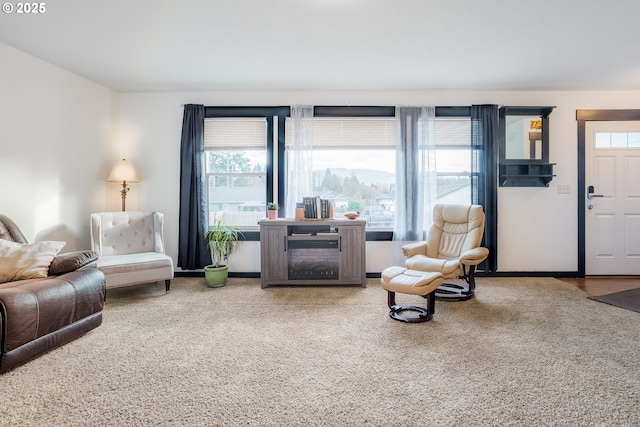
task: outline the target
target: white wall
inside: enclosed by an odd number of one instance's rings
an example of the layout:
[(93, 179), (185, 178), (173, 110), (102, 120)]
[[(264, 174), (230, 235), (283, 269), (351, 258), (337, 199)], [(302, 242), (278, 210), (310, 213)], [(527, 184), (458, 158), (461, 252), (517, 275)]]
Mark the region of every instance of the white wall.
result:
[[(640, 108), (640, 92), (599, 92), (421, 91), (344, 91), (248, 92), (153, 93), (132, 93), (120, 95), (120, 125), (133, 130), (134, 138), (127, 138), (126, 145), (137, 153), (135, 160), (148, 178), (139, 184), (143, 207), (163, 211), (166, 217), (167, 252), (175, 257), (177, 253), (179, 151), (183, 104), (198, 103), (212, 106), (285, 105), (301, 104), (320, 105), (365, 105), (430, 104), (442, 106), (452, 105), (491, 104), (522, 106), (556, 106), (550, 117), (550, 161), (555, 164), (556, 176), (548, 188), (500, 188), (498, 196), (498, 271), (546, 271), (557, 272), (577, 270), (577, 136), (576, 109), (613, 109)], [(391, 242), (368, 242), (367, 247), (367, 272), (378, 272), (402, 259), (396, 244)], [(259, 243), (247, 241), (230, 261), (232, 271), (259, 272)], [(569, 185), (571, 194), (557, 194), (557, 184)]]
[[(556, 176), (548, 188), (500, 188), (498, 196), (498, 270), (503, 271), (577, 271), (577, 129), (575, 117), (577, 109), (640, 109), (640, 91), (617, 92), (607, 91), (580, 92), (440, 91), (340, 91), (137, 93), (118, 94), (0, 43), (0, 61), (3, 73), (0, 82), (0, 211), (15, 219), (30, 240), (52, 238), (69, 241), (66, 250), (89, 248), (88, 215), (94, 211), (120, 209), (119, 185), (104, 182), (114, 161), (125, 156), (137, 166), (141, 181), (132, 185), (127, 201), (127, 209), (157, 210), (165, 214), (166, 252), (177, 261), (179, 176), (179, 152), (183, 105), (189, 103), (228, 106), (312, 104), (317, 105), (405, 105), (428, 104), (444, 106), (480, 104), (557, 106), (550, 117), (550, 161), (556, 164)], [(368, 242), (367, 247), (367, 272), (377, 272), (402, 260), (396, 242)], [(231, 271), (259, 272), (259, 243), (247, 241), (231, 259)], [(571, 194), (557, 194), (558, 184), (569, 185)]]
[(59, 240), (68, 242), (63, 251), (89, 248), (89, 212), (105, 209), (105, 179), (110, 162), (117, 102), (117, 93), (0, 43), (0, 205), (0, 212), (12, 218), (19, 226), (29, 241), (44, 240)]

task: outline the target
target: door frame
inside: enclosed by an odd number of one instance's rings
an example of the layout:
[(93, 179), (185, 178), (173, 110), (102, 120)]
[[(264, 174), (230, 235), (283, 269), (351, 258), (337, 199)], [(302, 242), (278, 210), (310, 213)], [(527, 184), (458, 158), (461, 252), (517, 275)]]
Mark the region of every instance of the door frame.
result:
[(627, 110), (576, 110), (576, 117), (578, 124), (578, 187), (577, 191), (578, 199), (577, 207), (578, 211), (578, 277), (585, 278), (586, 268), (586, 193), (586, 122), (591, 121), (640, 121), (640, 109), (629, 109)]

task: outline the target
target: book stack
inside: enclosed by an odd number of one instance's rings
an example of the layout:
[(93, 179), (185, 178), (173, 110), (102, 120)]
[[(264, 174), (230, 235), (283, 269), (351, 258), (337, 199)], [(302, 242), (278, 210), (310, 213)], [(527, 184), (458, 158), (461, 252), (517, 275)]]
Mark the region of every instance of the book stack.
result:
[(332, 218), (332, 208), (331, 201), (327, 199), (322, 199), (318, 196), (314, 197), (303, 197), (303, 201), (304, 219), (325, 219)]

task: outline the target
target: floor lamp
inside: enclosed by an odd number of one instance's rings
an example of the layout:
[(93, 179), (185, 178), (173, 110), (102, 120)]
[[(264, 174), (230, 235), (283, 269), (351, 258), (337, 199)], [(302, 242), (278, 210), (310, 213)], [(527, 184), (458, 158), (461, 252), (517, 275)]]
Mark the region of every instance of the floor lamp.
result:
[(122, 211), (125, 211), (125, 202), (127, 193), (130, 189), (127, 187), (127, 183), (138, 182), (138, 179), (136, 171), (132, 164), (123, 158), (122, 160), (116, 163), (107, 179), (110, 182), (119, 182), (122, 186), (121, 194), (122, 202)]

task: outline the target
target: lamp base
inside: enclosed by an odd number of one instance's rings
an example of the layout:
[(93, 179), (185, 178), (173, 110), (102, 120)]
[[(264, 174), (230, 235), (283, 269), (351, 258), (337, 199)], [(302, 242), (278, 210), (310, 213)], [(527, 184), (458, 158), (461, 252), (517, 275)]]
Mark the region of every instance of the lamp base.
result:
[(120, 193), (121, 193), (122, 203), (122, 211), (125, 211), (126, 199), (127, 192), (130, 190), (127, 186), (126, 181), (123, 181), (122, 183), (122, 187), (123, 187)]

